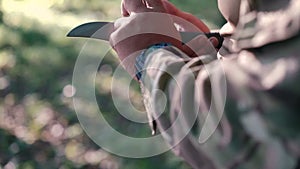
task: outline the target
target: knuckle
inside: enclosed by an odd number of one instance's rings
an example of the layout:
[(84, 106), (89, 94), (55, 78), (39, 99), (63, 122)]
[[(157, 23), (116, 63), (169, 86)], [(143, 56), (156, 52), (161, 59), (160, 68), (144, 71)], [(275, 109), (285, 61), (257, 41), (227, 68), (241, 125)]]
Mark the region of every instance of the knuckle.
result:
[(116, 45), (116, 39), (118, 39), (118, 35), (119, 33), (118, 32), (120, 31), (115, 31), (111, 33), (109, 40), (110, 45), (113, 47)]
[(114, 28), (116, 29), (120, 27), (122, 23), (123, 18), (121, 18), (117, 19), (114, 23)]

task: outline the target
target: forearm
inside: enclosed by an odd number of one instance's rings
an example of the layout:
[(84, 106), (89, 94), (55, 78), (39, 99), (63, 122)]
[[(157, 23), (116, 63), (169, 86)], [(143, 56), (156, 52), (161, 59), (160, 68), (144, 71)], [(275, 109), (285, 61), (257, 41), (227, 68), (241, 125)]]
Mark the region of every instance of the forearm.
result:
[[(144, 69), (140, 80), (141, 82), (145, 105), (150, 122), (150, 126), (154, 127), (153, 130), (156, 130), (155, 126), (151, 125), (154, 119), (156, 121), (159, 132), (162, 133), (164, 138), (172, 148), (175, 153), (189, 163), (194, 168), (207, 168), (211, 169), (215, 168), (210, 159), (200, 148), (194, 136), (190, 136), (189, 130), (193, 127), (194, 123), (196, 123), (197, 115), (194, 108), (199, 106), (199, 100), (195, 100), (196, 88), (196, 76), (201, 69), (203, 63), (207, 63), (215, 60), (216, 56), (208, 55), (196, 58), (190, 58), (174, 47), (165, 47), (167, 48), (157, 50), (149, 54), (145, 62)], [(168, 103), (164, 102), (164, 96), (161, 95), (164, 94)]]

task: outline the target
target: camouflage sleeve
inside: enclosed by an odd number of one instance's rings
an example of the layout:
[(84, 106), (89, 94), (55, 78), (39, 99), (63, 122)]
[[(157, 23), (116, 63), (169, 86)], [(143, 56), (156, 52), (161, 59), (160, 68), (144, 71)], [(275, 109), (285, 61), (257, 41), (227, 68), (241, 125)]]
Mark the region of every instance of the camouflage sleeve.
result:
[(292, 169), (297, 167), (300, 155), (299, 139), (300, 119), (298, 114), (300, 90), (297, 86), (299, 82), (299, 50), (297, 46), (299, 39), (292, 39), (284, 45), (280, 43), (258, 49), (244, 50), (232, 55), (229, 59), (217, 60), (215, 56), (207, 55), (195, 58), (190, 58), (174, 47), (167, 47), (163, 49), (159, 49), (151, 53), (145, 62), (143, 75), (141, 80), (145, 106), (148, 113), (150, 124), (155, 131), (156, 124), (159, 131), (175, 153), (196, 169), (240, 168), (245, 169), (261, 168), (270, 169)]
[[(151, 53), (147, 58), (144, 68), (144, 72), (141, 80), (142, 82), (142, 90), (144, 98), (144, 102), (150, 122), (150, 126), (155, 130), (156, 124), (160, 133), (164, 138), (166, 142), (170, 145), (175, 153), (186, 161), (194, 168), (201, 168), (214, 169), (215, 167), (210, 158), (203, 152), (194, 136), (190, 134), (189, 130), (194, 127), (195, 120), (197, 120), (197, 114), (194, 109), (198, 107), (195, 100), (194, 95), (195, 78), (194, 73), (196, 73), (197, 66), (202, 65), (203, 62), (208, 63), (216, 59), (215, 56), (208, 56), (210, 55), (192, 59), (188, 57), (179, 50), (174, 47), (165, 47), (167, 48), (157, 50)], [(184, 97), (180, 95), (184, 93)]]

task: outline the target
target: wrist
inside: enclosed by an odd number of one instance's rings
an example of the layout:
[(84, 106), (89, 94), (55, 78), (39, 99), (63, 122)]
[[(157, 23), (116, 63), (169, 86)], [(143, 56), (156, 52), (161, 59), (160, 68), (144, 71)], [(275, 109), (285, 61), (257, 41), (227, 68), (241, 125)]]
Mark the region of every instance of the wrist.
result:
[(167, 43), (163, 42), (161, 43), (155, 44), (149, 47), (143, 51), (142, 50), (141, 54), (136, 57), (135, 66), (136, 72), (136, 76), (137, 80), (140, 80), (142, 78), (142, 74), (147, 57), (153, 52), (157, 50), (158, 49), (164, 48), (170, 46), (172, 46), (171, 43)]

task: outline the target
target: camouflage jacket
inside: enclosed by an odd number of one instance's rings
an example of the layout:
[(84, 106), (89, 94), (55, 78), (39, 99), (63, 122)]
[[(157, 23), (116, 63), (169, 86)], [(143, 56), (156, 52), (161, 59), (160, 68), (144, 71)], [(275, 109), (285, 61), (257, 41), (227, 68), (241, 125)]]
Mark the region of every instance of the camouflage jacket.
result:
[(300, 24), (300, 0), (277, 1), (271, 2), (264, 0), (240, 0), (239, 18), (235, 32), (227, 38), (218, 54), (222, 56), (218, 60), (216, 55), (205, 55), (194, 58), (190, 58), (175, 47), (166, 47), (150, 53), (145, 61), (144, 72), (141, 80), (145, 106), (150, 120), (150, 124), (154, 130), (158, 129), (175, 153), (189, 163), (195, 169), (206, 169), (236, 168), (245, 169), (295, 169), (300, 167), (300, 107), (300, 73), (300, 36), (299, 32)]

